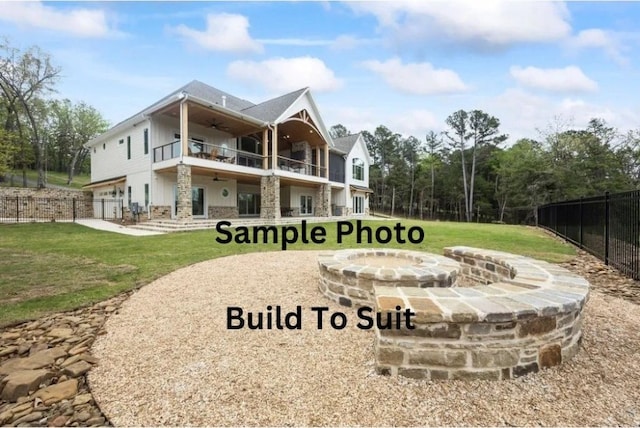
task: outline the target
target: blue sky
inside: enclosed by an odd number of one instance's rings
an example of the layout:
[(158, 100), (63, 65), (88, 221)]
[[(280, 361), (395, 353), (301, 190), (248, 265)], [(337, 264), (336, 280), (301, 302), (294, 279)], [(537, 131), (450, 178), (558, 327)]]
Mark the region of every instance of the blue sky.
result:
[(52, 55), (54, 63), (63, 68), (58, 96), (91, 103), (113, 124), (133, 114), (195, 78), (255, 103), (309, 85), (327, 126), (342, 123), (351, 131), (370, 130), (383, 123), (395, 132), (423, 139), (427, 130), (444, 131), (446, 116), (459, 109), (481, 109), (501, 119), (502, 131), (511, 135), (511, 142), (520, 137), (540, 138), (540, 132), (556, 122), (582, 128), (591, 117), (599, 117), (623, 131), (640, 128), (640, 2), (516, 2), (478, 1), (446, 2), (402, 0), (391, 2), (39, 2), (20, 3), (0, 1), (0, 34), (21, 48), (37, 45)]

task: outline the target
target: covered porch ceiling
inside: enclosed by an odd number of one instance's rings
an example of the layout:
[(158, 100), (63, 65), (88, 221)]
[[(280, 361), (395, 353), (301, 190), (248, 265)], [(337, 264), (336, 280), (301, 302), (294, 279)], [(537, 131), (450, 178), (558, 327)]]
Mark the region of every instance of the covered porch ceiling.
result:
[[(218, 130), (236, 136), (243, 136), (252, 134), (261, 131), (261, 127), (253, 123), (223, 112), (196, 103), (188, 102), (188, 119), (190, 123), (195, 123), (202, 126)], [(180, 102), (178, 101), (155, 113), (170, 117), (180, 119)]]

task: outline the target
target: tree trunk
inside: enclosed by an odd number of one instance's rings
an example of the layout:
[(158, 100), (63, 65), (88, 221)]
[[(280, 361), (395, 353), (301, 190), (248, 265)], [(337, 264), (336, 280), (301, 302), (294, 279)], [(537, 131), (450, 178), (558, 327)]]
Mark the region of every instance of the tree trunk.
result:
[(468, 205), (469, 215), (469, 219), (466, 221), (470, 221), (471, 215), (473, 212), (473, 203), (475, 179), (476, 159), (476, 148), (478, 144), (474, 143), (474, 147), (472, 153), (472, 167), (470, 180), (469, 199)]
[(433, 219), (434, 210), (434, 206), (435, 184), (435, 167), (433, 163), (433, 159), (432, 157), (431, 172), (431, 190), (430, 205), (429, 216), (430, 214), (430, 219)]
[(69, 185), (72, 183), (75, 172), (77, 162), (79, 158), (80, 154), (83, 149), (81, 149), (76, 151), (68, 167), (68, 176), (67, 185)]
[(505, 197), (502, 204), (501, 203), (500, 212), (500, 216), (499, 220), (501, 223), (503, 222), (504, 214), (506, 207), (507, 202), (507, 198), (505, 195)]
[(463, 178), (464, 197), (465, 207), (465, 217), (467, 222), (471, 221), (470, 220), (469, 209), (469, 201), (468, 194), (469, 196), (468, 187), (466, 169), (466, 164), (465, 160), (463, 147), (461, 147), (461, 158)]
[(413, 215), (414, 193), (415, 181), (415, 177), (414, 168), (412, 164), (411, 177), (410, 193), (409, 208), (409, 217), (412, 217)]
[(423, 201), (424, 193), (424, 189), (421, 189), (420, 193), (419, 202), (419, 212), (420, 220), (423, 220), (423, 205), (424, 205)]
[(392, 193), (391, 208), (391, 216), (395, 215), (394, 214), (395, 206), (395, 185), (392, 189)]

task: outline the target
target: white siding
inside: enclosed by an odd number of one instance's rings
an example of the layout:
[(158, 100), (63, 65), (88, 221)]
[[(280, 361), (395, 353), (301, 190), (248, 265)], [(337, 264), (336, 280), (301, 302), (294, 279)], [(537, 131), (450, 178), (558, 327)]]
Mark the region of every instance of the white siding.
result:
[[(116, 135), (102, 144), (98, 144), (91, 149), (91, 182), (104, 180), (116, 177), (150, 171), (151, 152), (151, 142), (149, 145), (149, 153), (144, 155), (144, 128), (150, 128), (149, 120), (142, 122), (131, 128)], [(127, 137), (131, 138), (131, 159), (127, 159)], [(123, 140), (123, 144), (119, 144), (119, 140)]]

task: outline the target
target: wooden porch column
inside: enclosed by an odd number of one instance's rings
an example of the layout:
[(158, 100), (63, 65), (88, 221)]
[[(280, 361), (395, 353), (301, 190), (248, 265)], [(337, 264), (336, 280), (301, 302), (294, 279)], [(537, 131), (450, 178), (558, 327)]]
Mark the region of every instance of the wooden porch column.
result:
[(320, 146), (317, 146), (316, 149), (316, 163), (317, 161), (316, 170), (316, 176), (320, 177), (321, 173), (321, 164), (322, 164), (320, 156), (321, 152)]
[(329, 177), (329, 146), (327, 143), (325, 146), (324, 154), (325, 168), (325, 172), (324, 177), (328, 179)]
[(180, 115), (180, 126), (181, 148), (181, 156), (183, 157), (188, 155), (188, 137), (189, 133), (188, 128), (188, 105), (185, 101), (181, 104)]
[(272, 136), (272, 169), (275, 170), (277, 169), (277, 164), (278, 158), (277, 160), (278, 152), (278, 131), (277, 124), (275, 124), (273, 129)]
[(262, 168), (266, 170), (267, 168), (268, 170), (268, 147), (269, 143), (268, 138), (268, 128), (263, 129), (263, 138), (262, 157), (263, 155), (262, 162)]

